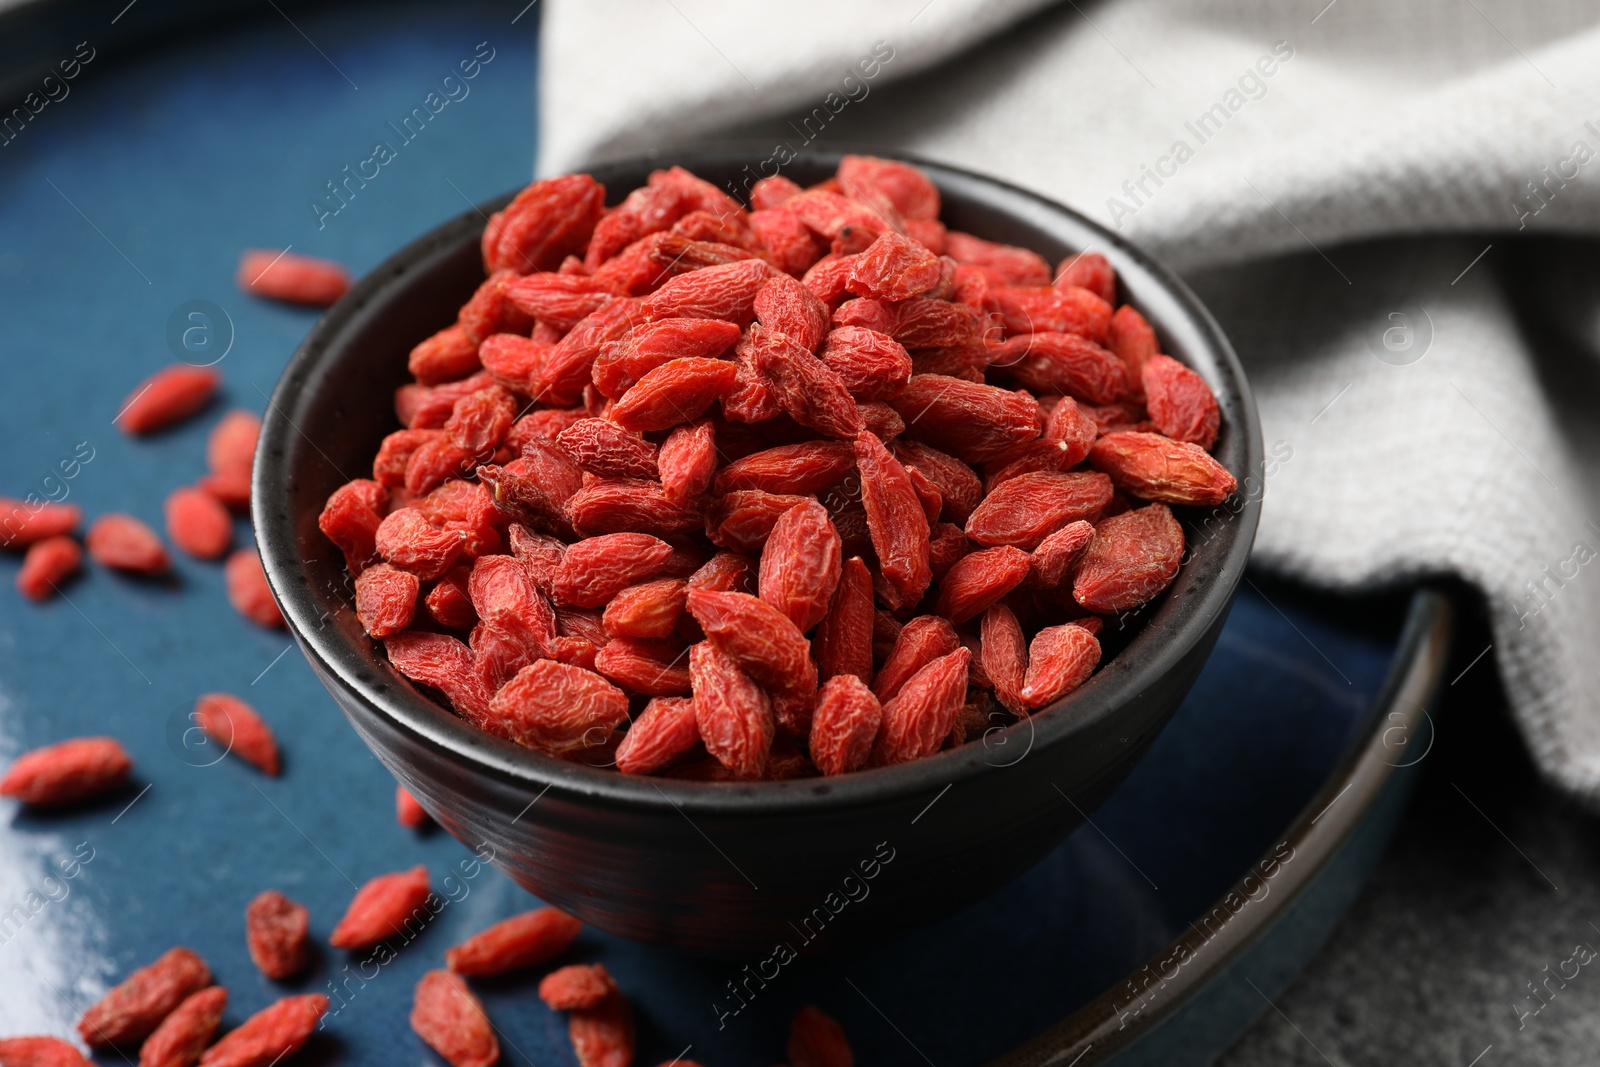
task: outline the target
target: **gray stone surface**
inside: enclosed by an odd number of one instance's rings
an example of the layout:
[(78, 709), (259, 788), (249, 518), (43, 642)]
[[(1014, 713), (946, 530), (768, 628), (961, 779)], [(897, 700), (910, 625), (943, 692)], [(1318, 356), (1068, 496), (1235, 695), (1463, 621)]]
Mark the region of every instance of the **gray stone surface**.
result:
[[(1405, 819), (1368, 887), (1314, 963), (1218, 1064), (1222, 1067), (1356, 1067), (1403, 1064), (1496, 1067), (1507, 1064), (1590, 1065), (1600, 1062), (1600, 845), (1594, 819), (1539, 780), (1507, 716), (1489, 655), (1451, 687), (1449, 682), (1489, 640), (1470, 625), (1460, 637), (1438, 722), (1440, 734)], [(1528, 983), (1540, 986), (1536, 1001)]]

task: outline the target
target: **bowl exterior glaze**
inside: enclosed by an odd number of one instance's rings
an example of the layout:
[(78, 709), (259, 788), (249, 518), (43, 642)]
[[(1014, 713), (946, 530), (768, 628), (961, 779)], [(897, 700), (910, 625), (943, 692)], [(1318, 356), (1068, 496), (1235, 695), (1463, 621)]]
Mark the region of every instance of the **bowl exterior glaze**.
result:
[[(1066, 208), (982, 176), (920, 161), (941, 190), (950, 227), (1037, 249), (1051, 260), (1082, 248), (1102, 251), (1117, 269), (1124, 299), (1146, 314), (1169, 352), (1204, 376), (1219, 396), (1223, 429), (1214, 453), (1240, 480), (1240, 493), (1215, 509), (1181, 509), (1190, 550), (1174, 585), (1122, 634), (1115, 619), (1107, 626), (1108, 661), (1084, 687), (1034, 718), (917, 763), (835, 778), (720, 785), (634, 777), (545, 757), (475, 731), (396, 673), (354, 617), (352, 584), (338, 552), (316, 529), (322, 502), (338, 484), (366, 474), (382, 436), (397, 428), (389, 398), (405, 378), (409, 347), (446, 325), (483, 277), (477, 244), (492, 203), (440, 226), (380, 265), (318, 323), (289, 364), (266, 412), (254, 475), (253, 515), (266, 572), (293, 634), (318, 675), (365, 743), (446, 829), (536, 895), (610, 932), (705, 953), (747, 958), (758, 971), (782, 965), (789, 955), (895, 932), (951, 913), (1020, 875), (1077, 826), (1128, 772), (1184, 697), (1216, 640), (1244, 571), (1257, 524), (1264, 471), (1259, 423), (1241, 367), (1220, 329), (1184, 285), (1136, 249)], [(595, 168), (614, 201), (659, 167), (679, 164), (727, 188), (743, 191), (770, 149), (738, 145), (679, 150)], [(840, 153), (817, 151), (793, 160), (783, 172), (805, 185), (833, 174)]]

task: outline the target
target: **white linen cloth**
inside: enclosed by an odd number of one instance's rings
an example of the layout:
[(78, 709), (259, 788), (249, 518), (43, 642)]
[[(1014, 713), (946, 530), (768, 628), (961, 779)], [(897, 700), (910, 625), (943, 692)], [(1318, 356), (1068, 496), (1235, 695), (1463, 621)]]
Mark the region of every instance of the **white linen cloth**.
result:
[[(1220, 319), (1245, 362), (1259, 403), (1268, 450), (1281, 441), (1293, 454), (1269, 480), (1256, 557), (1266, 567), (1323, 586), (1357, 591), (1453, 573), (1483, 590), (1491, 610), (1492, 647), (1517, 720), (1541, 770), (1558, 785), (1600, 810), (1600, 581), (1596, 459), (1600, 272), (1549, 271), (1511, 235), (1600, 227), (1600, 9), (1585, 4), (1502, 0), (1206, 0), (1065, 0), (815, 0), (753, 4), (714, 0), (546, 0), (541, 43), (539, 171), (549, 175), (652, 147), (742, 133), (801, 144), (830, 115), (823, 137), (896, 148), (1000, 176), (1068, 204), (1137, 241), (1183, 273)], [(869, 79), (859, 60), (890, 51)]]

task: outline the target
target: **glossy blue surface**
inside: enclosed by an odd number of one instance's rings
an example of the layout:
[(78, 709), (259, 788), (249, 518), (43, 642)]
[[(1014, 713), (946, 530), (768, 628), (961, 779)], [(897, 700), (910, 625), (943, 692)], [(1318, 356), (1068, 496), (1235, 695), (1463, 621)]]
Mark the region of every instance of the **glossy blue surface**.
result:
[[(185, 40), (126, 62), (102, 55), (0, 157), (0, 293), (0, 493), (67, 493), (88, 515), (127, 510), (159, 527), (164, 494), (203, 472), (205, 434), (228, 405), (258, 410), (313, 314), (246, 299), (231, 284), (239, 249), (251, 245), (331, 256), (359, 271), (463, 207), (525, 181), (533, 163), (533, 15), (510, 24), (520, 5), (395, 6), (268, 19)], [(335, 1014), (300, 1062), (439, 1063), (405, 1026), (413, 983), (453, 942), (532, 901), (445, 834), (416, 835), (394, 824), (391, 781), (350, 730), (285, 635), (253, 628), (226, 605), (219, 566), (180, 558), (172, 582), (140, 582), (93, 570), (42, 607), (24, 602), (11, 587), (18, 560), (0, 557), (0, 756), (82, 733), (115, 733), (137, 760), (135, 782), (120, 795), (87, 809), (47, 817), (0, 806), (0, 1033), (68, 1032), (79, 1011), (112, 981), (178, 942), (200, 951), (231, 991), (228, 1026), (288, 991), (339, 990)], [(586, 931), (571, 958), (606, 962), (640, 1010), (641, 1065), (682, 1053), (711, 1065), (779, 1062), (789, 1015), (813, 1001), (842, 1020), (862, 1063), (978, 1064), (1033, 1036), (1143, 962), (1219, 896), (1281, 833), (1348, 748), (1390, 664), (1393, 620), (1366, 618), (1354, 628), (1287, 590), (1246, 588), (1201, 682), (1143, 763), (1087, 825), (1022, 880), (956, 918), (868, 953), (789, 966), (720, 1030), (716, 1010), (741, 964), (697, 961)], [(311, 907), (314, 934), (324, 939), (361, 880), (421, 861), (451, 901), (426, 931), (383, 968), (324, 947), (306, 978), (281, 988), (259, 977), (243, 950), (242, 909), (256, 891), (274, 885)], [(188, 425), (150, 439), (128, 440), (110, 424), (133, 384), (170, 360), (168, 317), (188, 300), (212, 300), (233, 322), (224, 400)], [(251, 700), (283, 739), (286, 773), (274, 781), (185, 738), (195, 696), (225, 689)], [(486, 40), (494, 60), (321, 229), (310, 202), (389, 130)], [(563, 1020), (535, 999), (535, 977), (477, 984), (511, 1063), (570, 1064)], [(61, 880), (51, 866), (79, 846), (92, 859)], [(57, 464), (93, 452), (65, 482)]]

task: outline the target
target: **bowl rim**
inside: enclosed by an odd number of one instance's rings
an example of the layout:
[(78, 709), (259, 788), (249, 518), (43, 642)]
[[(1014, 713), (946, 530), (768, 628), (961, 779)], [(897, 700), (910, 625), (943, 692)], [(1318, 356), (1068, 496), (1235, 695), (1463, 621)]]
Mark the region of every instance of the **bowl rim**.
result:
[[(530, 806), (553, 789), (582, 802), (635, 810), (693, 812), (723, 816), (793, 814), (905, 801), (1013, 766), (1036, 749), (1061, 743), (1115, 714), (1128, 697), (1145, 690), (1183, 659), (1227, 611), (1244, 574), (1258, 525), (1262, 492), (1239, 492), (1240, 506), (1218, 536), (1216, 573), (1190, 591), (1183, 616), (1158, 645), (1141, 649), (1138, 664), (1125, 663), (1128, 648), (1108, 662), (1121, 665), (1113, 677), (1103, 670), (1059, 701), (999, 731), (1001, 745), (1027, 734), (1027, 747), (1021, 757), (996, 764), (981, 756), (990, 750), (988, 738), (903, 764), (828, 777), (756, 782), (705, 782), (627, 774), (550, 757), (481, 732), (420, 691), (379, 657), (398, 684), (384, 685), (351, 665), (358, 655), (334, 626), (317, 626), (324, 616), (306, 583), (290, 580), (300, 563), (293, 516), (269, 505), (288, 496), (287, 440), (299, 431), (285, 411), (293, 406), (298, 379), (308, 375), (394, 280), (408, 275), (413, 264), (456, 247), (463, 238), (480, 234), (488, 215), (515, 196), (514, 190), (448, 219), (398, 249), (366, 274), (315, 323), (289, 361), (267, 402), (252, 476), (251, 519), (265, 574), (291, 634), (326, 682), (334, 679), (363, 705), (421, 744), (509, 785), (538, 791)], [(1096, 249), (1111, 252), (1157, 285), (1186, 318), (1238, 400), (1235, 429), (1243, 436), (1241, 483), (1264, 464), (1260, 418), (1242, 365), (1220, 326), (1194, 293), (1173, 272), (1133, 243), (1065, 205), (993, 176), (877, 146), (859, 148), (922, 168), (938, 185), (985, 189), (984, 208), (1014, 216), (1040, 212), (1095, 235)], [(587, 171), (605, 182), (605, 175), (676, 163), (690, 170), (761, 159), (771, 148), (763, 142), (720, 142), (668, 148), (597, 163)], [(804, 149), (787, 162), (833, 163), (855, 146)]]

